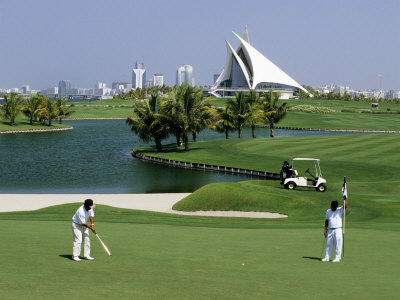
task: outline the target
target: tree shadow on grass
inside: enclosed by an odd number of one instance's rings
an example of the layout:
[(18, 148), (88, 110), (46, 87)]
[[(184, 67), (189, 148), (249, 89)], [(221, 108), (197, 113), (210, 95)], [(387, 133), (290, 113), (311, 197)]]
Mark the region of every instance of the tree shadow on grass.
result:
[(71, 260), (73, 260), (72, 255), (70, 254), (66, 255), (59, 255), (60, 257), (65, 258)]
[(322, 259), (319, 257), (313, 257), (307, 256), (303, 256), (302, 258), (314, 260), (316, 260), (320, 261)]

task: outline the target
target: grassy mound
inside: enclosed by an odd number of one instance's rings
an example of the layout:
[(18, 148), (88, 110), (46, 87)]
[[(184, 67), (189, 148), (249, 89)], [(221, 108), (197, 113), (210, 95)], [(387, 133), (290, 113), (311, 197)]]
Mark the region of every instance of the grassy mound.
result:
[[(147, 154), (184, 161), (190, 161), (239, 167), (272, 172), (278, 172), (283, 161), (295, 157), (309, 157), (320, 158), (323, 176), (327, 181), (327, 190), (324, 194), (311, 190), (300, 190), (291, 191), (283, 189), (276, 181), (250, 181), (238, 183), (218, 183), (205, 186), (174, 206), (177, 210), (222, 210), (265, 211), (285, 213), (295, 220), (300, 220), (304, 214), (302, 209), (320, 210), (329, 208), (330, 201), (341, 199), (341, 187), (343, 180), (343, 175), (347, 177), (351, 210), (353, 220), (364, 221), (377, 219), (387, 222), (397, 222), (397, 217), (400, 212), (400, 182), (397, 175), (400, 171), (400, 142), (397, 134), (370, 134), (362, 135), (312, 137), (293, 138), (225, 140), (191, 143), (192, 151), (187, 152), (170, 150), (162, 153), (155, 153), (153, 149), (147, 148), (141, 151)], [(294, 167), (302, 174), (308, 166), (298, 164)]]
[[(185, 211), (212, 210), (218, 210), (225, 211), (229, 210), (240, 211), (247, 211), (270, 212), (288, 214), (292, 217), (301, 219), (301, 216), (307, 216), (307, 220), (310, 220), (310, 216), (315, 215), (317, 216), (320, 211), (329, 204), (330, 197), (326, 194), (295, 191), (291, 192), (283, 190), (279, 183), (275, 181), (245, 181), (237, 183), (217, 183), (206, 185), (184, 199), (174, 205), (173, 209)], [(306, 215), (305, 211), (310, 211)]]

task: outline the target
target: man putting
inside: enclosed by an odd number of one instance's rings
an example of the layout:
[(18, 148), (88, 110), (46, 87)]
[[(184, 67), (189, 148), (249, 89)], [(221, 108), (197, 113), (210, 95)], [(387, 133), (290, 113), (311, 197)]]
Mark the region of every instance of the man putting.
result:
[[(86, 199), (83, 204), (76, 212), (72, 219), (73, 246), (73, 260), (77, 261), (81, 261), (80, 256), (81, 251), (81, 247), (82, 241), (84, 246), (84, 258), (88, 260), (94, 260), (94, 258), (90, 256), (90, 248), (89, 229), (91, 229), (93, 233), (96, 233), (94, 226), (94, 204), (92, 199)], [(90, 226), (86, 223), (90, 219), (91, 224)]]
[(342, 224), (342, 216), (345, 208), (347, 210), (347, 196), (344, 202), (344, 206), (338, 207), (338, 201), (331, 201), (331, 208), (326, 211), (325, 225), (324, 232), (325, 240), (326, 244), (325, 251), (325, 257), (321, 260), (325, 262), (329, 261), (332, 254), (333, 244), (335, 244), (335, 248), (336, 254), (332, 262), (340, 262), (341, 258), (342, 248), (343, 243)]

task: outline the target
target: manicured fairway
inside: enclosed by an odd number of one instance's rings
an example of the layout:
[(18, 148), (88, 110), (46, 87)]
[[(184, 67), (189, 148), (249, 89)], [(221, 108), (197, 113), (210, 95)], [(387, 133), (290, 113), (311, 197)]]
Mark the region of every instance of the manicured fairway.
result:
[(339, 112), (335, 113), (323, 114), (300, 112), (289, 112), (286, 118), (281, 121), (277, 126), (309, 128), (334, 129), (361, 130), (399, 130), (400, 114), (378, 114), (356, 113), (344, 113)]
[[(178, 160), (230, 166), (279, 173), (282, 162), (295, 157), (312, 157), (321, 159), (322, 176), (327, 180), (327, 190), (324, 194), (310, 190), (297, 190), (291, 191), (283, 189), (277, 181), (251, 181), (233, 184), (227, 183), (217, 183), (205, 186), (175, 205), (175, 209), (186, 210), (221, 210), (250, 210), (288, 213), (291, 221), (303, 221), (318, 216), (318, 211), (329, 208), (330, 201), (342, 199), (340, 192), (344, 175), (347, 178), (351, 208), (351, 217), (349, 221), (365, 221), (378, 220), (384, 222), (397, 222), (400, 215), (400, 180), (398, 175), (400, 171), (400, 142), (398, 134), (366, 134), (360, 135), (265, 139), (236, 139), (191, 143), (191, 152), (169, 150), (160, 154), (149, 148), (141, 148), (142, 153)], [(302, 164), (296, 164), (295, 167), (301, 175), (309, 166)], [(305, 217), (304, 210), (312, 210), (311, 214)]]
[[(228, 228), (236, 223), (236, 219), (224, 218), (188, 217), (139, 212), (98, 206), (96, 210), (97, 230), (112, 252), (112, 258), (106, 255), (92, 234), (92, 254), (97, 260), (77, 262), (70, 260), (72, 241), (70, 218), (77, 204), (59, 206), (30, 213), (16, 213), (0, 214), (0, 225), (2, 229), (0, 287), (2, 299), (75, 299), (79, 298), (94, 299), (338, 299), (395, 299), (400, 291), (397, 283), (399, 275), (398, 236), (399, 224), (394, 224), (376, 229), (365, 229), (356, 225), (347, 229), (345, 239), (345, 260), (339, 264), (323, 263), (318, 260), (322, 246), (322, 221), (315, 224), (284, 228), (267, 220), (258, 220), (259, 229), (252, 229), (242, 220), (236, 228)], [(152, 220), (161, 223), (170, 225), (153, 224)]]

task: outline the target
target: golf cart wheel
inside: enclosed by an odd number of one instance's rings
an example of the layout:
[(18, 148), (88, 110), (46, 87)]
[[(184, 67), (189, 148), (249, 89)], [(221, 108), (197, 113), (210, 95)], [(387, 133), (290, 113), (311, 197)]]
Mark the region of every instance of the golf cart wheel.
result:
[(326, 186), (323, 184), (321, 184), (315, 189), (320, 192), (325, 192), (326, 190)]
[(293, 182), (289, 182), (286, 184), (286, 188), (290, 190), (292, 190), (296, 188), (296, 184)]

